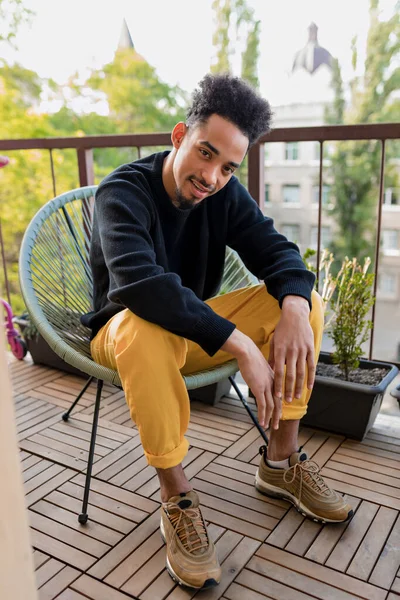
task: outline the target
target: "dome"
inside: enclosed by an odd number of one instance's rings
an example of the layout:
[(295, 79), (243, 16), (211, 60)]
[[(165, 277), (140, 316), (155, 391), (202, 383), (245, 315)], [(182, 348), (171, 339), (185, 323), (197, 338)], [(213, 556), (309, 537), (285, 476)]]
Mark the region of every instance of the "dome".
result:
[(309, 27), (309, 38), (307, 43), (301, 50), (296, 53), (292, 68), (292, 73), (299, 69), (305, 69), (308, 73), (313, 74), (321, 65), (325, 65), (331, 69), (332, 69), (332, 56), (328, 50), (319, 45), (318, 40), (318, 28), (315, 23), (311, 23)]

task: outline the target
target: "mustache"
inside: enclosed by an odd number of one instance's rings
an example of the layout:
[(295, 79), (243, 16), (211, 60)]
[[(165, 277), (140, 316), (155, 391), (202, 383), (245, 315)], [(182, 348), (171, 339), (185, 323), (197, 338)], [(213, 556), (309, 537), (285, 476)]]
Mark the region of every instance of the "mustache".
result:
[(215, 191), (215, 186), (210, 186), (203, 180), (195, 178), (197, 177), (192, 176), (188, 178), (190, 179), (189, 180), (193, 181), (199, 184), (204, 188), (210, 192), (210, 193)]

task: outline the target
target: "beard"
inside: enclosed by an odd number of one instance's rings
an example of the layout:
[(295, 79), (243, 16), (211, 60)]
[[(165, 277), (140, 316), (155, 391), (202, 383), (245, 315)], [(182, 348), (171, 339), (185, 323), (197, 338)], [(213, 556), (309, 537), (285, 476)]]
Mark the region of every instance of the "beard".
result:
[(189, 210), (193, 208), (195, 204), (195, 200), (186, 198), (178, 188), (176, 188), (175, 193), (175, 203), (174, 203), (176, 207), (182, 210)]
[[(175, 206), (182, 210), (189, 210), (198, 206), (202, 201), (200, 201), (195, 197), (188, 198), (185, 196), (180, 188), (176, 187), (175, 192)], [(199, 181), (200, 185), (206, 188), (209, 187), (206, 182), (198, 180), (193, 176), (188, 177), (187, 181)], [(210, 194), (215, 193), (215, 188), (210, 188)]]

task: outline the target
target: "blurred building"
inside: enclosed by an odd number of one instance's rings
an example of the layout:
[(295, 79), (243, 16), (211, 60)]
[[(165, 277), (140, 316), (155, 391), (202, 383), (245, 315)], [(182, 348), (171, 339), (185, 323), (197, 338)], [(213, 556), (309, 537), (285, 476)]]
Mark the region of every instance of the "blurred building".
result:
[[(317, 237), (319, 184), (319, 144), (315, 142), (290, 142), (265, 144), (265, 214), (274, 218), (277, 229), (300, 246), (302, 252), (309, 248), (317, 248)], [(282, 105), (273, 107), (274, 119), (274, 128), (305, 127), (323, 125), (325, 111), (334, 98), (330, 85), (332, 64), (332, 55), (318, 44), (318, 27), (313, 23), (309, 26), (309, 38), (305, 47), (298, 51), (294, 58), (292, 73), (288, 79), (285, 96), (291, 100)], [(374, 357), (389, 360), (400, 360), (400, 190), (387, 188), (385, 192), (382, 220), (381, 249), (376, 310), (376, 324), (374, 336)], [(329, 154), (334, 148), (333, 144), (324, 144), (324, 162), (322, 200), (324, 208), (322, 218), (322, 246), (328, 248), (334, 234), (335, 224), (327, 209), (335, 201), (332, 195), (329, 174)]]

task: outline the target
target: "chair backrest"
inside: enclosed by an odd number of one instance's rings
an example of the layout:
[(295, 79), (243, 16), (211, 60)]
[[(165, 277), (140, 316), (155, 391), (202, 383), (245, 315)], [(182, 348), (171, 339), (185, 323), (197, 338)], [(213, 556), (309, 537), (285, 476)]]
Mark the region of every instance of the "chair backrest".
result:
[[(32, 321), (55, 352), (68, 362), (83, 369), (87, 360), (91, 360), (90, 349), (90, 330), (81, 324), (80, 316), (92, 310), (92, 277), (89, 260), (89, 254), (94, 198), (96, 186), (89, 186), (74, 190), (56, 197), (41, 208), (28, 226), (22, 243), (20, 257), (20, 278), (22, 294)], [(228, 247), (221, 293), (226, 293), (235, 289), (256, 283), (257, 279), (246, 269), (236, 252)], [(76, 365), (76, 353), (86, 360)]]
[(80, 317), (92, 309), (92, 277), (89, 260), (93, 200), (96, 186), (89, 186), (60, 195), (49, 202), (40, 209), (27, 228), (21, 247), (19, 270), (22, 294), (32, 321), (55, 352), (64, 358), (65, 351), (69, 348), (90, 360), (90, 330), (81, 324)]

